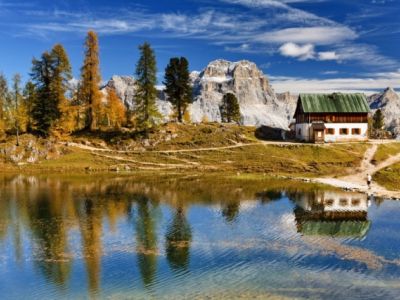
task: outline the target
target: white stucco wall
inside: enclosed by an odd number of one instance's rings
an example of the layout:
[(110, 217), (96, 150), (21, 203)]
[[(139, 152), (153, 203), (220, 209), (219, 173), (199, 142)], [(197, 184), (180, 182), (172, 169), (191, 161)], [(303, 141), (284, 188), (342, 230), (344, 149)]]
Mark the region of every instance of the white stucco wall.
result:
[(333, 192), (326, 192), (322, 194), (316, 195), (315, 199), (311, 199), (304, 197), (296, 201), (297, 205), (298, 205), (307, 211), (312, 211), (312, 204), (320, 204), (322, 207), (319, 209), (327, 212), (338, 212), (342, 211), (347, 212), (358, 212), (363, 211), (367, 212), (369, 206), (368, 199), (366, 194), (360, 194)]
[[(326, 128), (332, 128), (336, 131), (334, 135), (332, 135), (325, 133), (325, 142), (336, 142), (340, 141), (359, 140), (367, 140), (368, 138), (368, 124), (366, 123), (327, 123), (325, 124)], [(347, 128), (349, 134), (347, 135), (341, 135), (339, 132), (341, 128)], [(353, 135), (352, 133), (352, 129), (356, 129), (354, 128), (360, 129), (360, 134), (357, 134)]]
[[(325, 142), (330, 142), (353, 141), (360, 141), (368, 139), (368, 123), (325, 123), (325, 127), (334, 129), (336, 131), (333, 135), (325, 133)], [(312, 136), (311, 124), (305, 123), (296, 124), (296, 138), (299, 140), (309, 141)], [(343, 128), (348, 129), (348, 135), (341, 135), (339, 130)], [(356, 129), (360, 129), (360, 134), (352, 134), (352, 129)], [(299, 129), (301, 130), (301, 134), (299, 134)]]
[[(311, 129), (310, 131), (311, 124), (306, 123), (302, 123), (300, 124), (296, 124), (295, 129), (296, 127), (296, 139), (302, 141), (308, 141), (310, 140), (310, 136), (309, 136)], [(300, 134), (299, 132), (300, 129)]]

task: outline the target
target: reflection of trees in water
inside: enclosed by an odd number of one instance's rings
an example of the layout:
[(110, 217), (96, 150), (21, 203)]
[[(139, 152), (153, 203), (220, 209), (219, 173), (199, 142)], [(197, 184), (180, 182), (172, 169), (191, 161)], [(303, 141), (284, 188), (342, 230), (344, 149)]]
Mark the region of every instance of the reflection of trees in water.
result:
[(225, 218), (226, 222), (230, 223), (234, 222), (237, 218), (239, 214), (240, 206), (240, 201), (237, 201), (233, 200), (231, 201), (227, 201), (223, 203), (222, 204), (222, 208), (221, 213), (224, 218)]
[(159, 207), (157, 202), (150, 200), (146, 195), (139, 195), (134, 197), (137, 204), (137, 213), (135, 222), (136, 238), (136, 245), (138, 265), (142, 278), (143, 284), (150, 287), (155, 280), (157, 269), (157, 258), (158, 254), (157, 241), (157, 224), (158, 216), (160, 212)]
[[(17, 177), (8, 180), (0, 179), (0, 187), (2, 191), (0, 205), (0, 240), (12, 235), (16, 258), (21, 257), (24, 241), (21, 236), (31, 237), (35, 246), (35, 265), (48, 280), (60, 286), (65, 286), (69, 278), (71, 265), (71, 258), (68, 254), (69, 249), (67, 239), (69, 229), (73, 226), (79, 226), (80, 239), (85, 262), (89, 289), (96, 293), (100, 288), (103, 222), (109, 222), (111, 230), (115, 230), (118, 221), (128, 216), (135, 228), (137, 253), (137, 262), (144, 286), (150, 286), (155, 282), (158, 262), (157, 229), (160, 209), (157, 201), (176, 208), (165, 235), (165, 245), (166, 257), (172, 270), (185, 270), (189, 268), (192, 236), (191, 226), (186, 216), (186, 208), (194, 204), (205, 205), (222, 203), (222, 217), (228, 222), (235, 222), (239, 214), (241, 201), (257, 198), (263, 203), (279, 200), (285, 196), (294, 201), (306, 198), (315, 198), (321, 191), (314, 187), (301, 183), (286, 181), (239, 181), (194, 178), (190, 184), (184, 180), (146, 181), (138, 179), (119, 179), (99, 178), (74, 182), (49, 178), (44, 179)], [(135, 209), (130, 209), (135, 202)], [(30, 234), (24, 234), (27, 230)]]
[(171, 223), (168, 228), (166, 234), (166, 253), (168, 262), (171, 268), (175, 270), (185, 270), (188, 268), (190, 259), (190, 247), (192, 236), (191, 227), (186, 217), (184, 209), (180, 205), (176, 210)]
[(283, 197), (284, 193), (281, 191), (273, 189), (269, 190), (264, 190), (266, 191), (256, 193), (256, 196), (259, 200), (260, 198), (261, 203), (264, 204), (274, 201), (281, 200)]
[(102, 216), (101, 205), (90, 198), (85, 199), (80, 201), (76, 201), (77, 209), (77, 213), (79, 220), (80, 229), (82, 241), (82, 248), (84, 260), (86, 265), (88, 285), (90, 293), (94, 294), (98, 292), (100, 285), (101, 260), (102, 250), (101, 238), (102, 234)]
[(34, 202), (29, 204), (29, 209), (28, 211), (31, 231), (34, 237), (35, 249), (35, 264), (45, 276), (49, 280), (60, 286), (65, 286), (69, 277), (71, 267), (71, 263), (67, 256), (68, 248), (67, 235), (62, 208), (59, 203), (60, 199), (52, 198), (46, 193), (42, 193)]

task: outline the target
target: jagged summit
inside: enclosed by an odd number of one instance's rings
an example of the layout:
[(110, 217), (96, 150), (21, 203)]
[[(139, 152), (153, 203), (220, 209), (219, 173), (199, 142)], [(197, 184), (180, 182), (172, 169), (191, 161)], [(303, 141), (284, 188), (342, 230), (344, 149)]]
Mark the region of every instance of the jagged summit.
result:
[(234, 62), (219, 59), (209, 63), (203, 71), (199, 73), (192, 73), (193, 86), (194, 92), (194, 102), (191, 108), (191, 113), (193, 121), (198, 122), (205, 118), (211, 121), (215, 121), (219, 122), (221, 119), (219, 108), (223, 95), (229, 92), (233, 93), (237, 96), (241, 110), (243, 124), (248, 125), (266, 125), (286, 129), (288, 126), (288, 116), (285, 107), (277, 98), (266, 76), (258, 68), (255, 63), (245, 60)]
[(373, 112), (380, 108), (385, 118), (385, 127), (389, 130), (395, 135), (399, 137), (400, 135), (400, 96), (392, 87), (388, 87), (381, 93), (371, 95), (368, 99), (371, 108)]

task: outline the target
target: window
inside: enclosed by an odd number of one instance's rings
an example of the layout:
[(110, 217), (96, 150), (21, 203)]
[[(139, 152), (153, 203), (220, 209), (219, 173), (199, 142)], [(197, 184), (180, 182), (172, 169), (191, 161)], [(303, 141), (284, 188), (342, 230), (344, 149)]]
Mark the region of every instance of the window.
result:
[(352, 203), (351, 201), (352, 206), (359, 206), (360, 204), (360, 199), (352, 199)]
[(340, 199), (339, 204), (341, 206), (347, 206), (348, 204), (348, 200), (346, 199)]
[(329, 200), (325, 200), (325, 205), (331, 207), (329, 206), (333, 206), (334, 200), (332, 199), (327, 199)]
[(348, 135), (348, 131), (350, 131), (346, 128), (340, 128), (339, 132), (341, 136), (342, 135)]
[(318, 131), (317, 136), (319, 137), (317, 138), (322, 138), (322, 131)]
[(298, 129), (298, 135), (301, 135), (301, 129)]
[(361, 133), (361, 129), (359, 128), (353, 128), (352, 131), (352, 135), (360, 135)]
[(326, 134), (330, 135), (334, 135), (335, 133), (335, 129), (333, 128), (327, 128), (326, 130)]

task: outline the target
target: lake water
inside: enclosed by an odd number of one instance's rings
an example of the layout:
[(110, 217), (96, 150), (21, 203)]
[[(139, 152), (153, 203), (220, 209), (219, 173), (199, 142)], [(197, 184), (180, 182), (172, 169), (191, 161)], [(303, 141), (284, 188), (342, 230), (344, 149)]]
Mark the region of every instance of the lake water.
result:
[(297, 182), (269, 180), (223, 179), (217, 177), (177, 176), (157, 177), (146, 175), (131, 178), (87, 177), (40, 177), (19, 175), (0, 177), (0, 299), (84, 299), (88, 298), (115, 299), (255, 299), (273, 298), (352, 299), (400, 299), (400, 202), (377, 199), (362, 194), (350, 193)]

